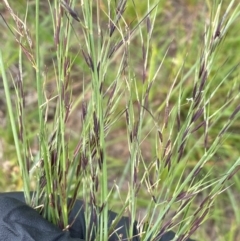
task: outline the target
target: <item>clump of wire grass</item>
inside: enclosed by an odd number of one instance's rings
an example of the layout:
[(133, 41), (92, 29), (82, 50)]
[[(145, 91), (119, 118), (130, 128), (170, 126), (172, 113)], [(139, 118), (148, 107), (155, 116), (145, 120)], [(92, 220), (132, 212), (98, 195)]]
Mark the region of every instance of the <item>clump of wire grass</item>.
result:
[[(18, 117), (16, 121), (2, 58), (0, 58), (1, 70), (12, 129), (20, 168), (22, 173), (26, 202), (40, 211), (44, 217), (64, 230), (68, 230), (70, 224), (67, 218), (80, 192), (86, 204), (85, 213), (86, 224), (90, 223), (91, 212), (95, 212), (94, 226), (87, 225), (86, 240), (90, 240), (95, 232), (95, 240), (107, 240), (114, 230), (117, 221), (126, 213), (130, 219), (129, 238), (133, 237), (133, 227), (137, 218), (139, 192), (144, 189), (148, 194), (149, 201), (144, 218), (139, 221), (139, 240), (156, 240), (173, 228), (176, 232), (175, 240), (185, 240), (192, 235), (207, 218), (216, 198), (223, 192), (227, 184), (239, 168), (240, 159), (233, 161), (232, 167), (216, 179), (211, 179), (211, 169), (204, 177), (200, 172), (216, 153), (228, 135), (227, 131), (239, 116), (240, 107), (237, 103), (240, 94), (229, 95), (224, 104), (216, 110), (211, 110), (211, 103), (218, 90), (227, 80), (228, 76), (222, 79), (216, 86), (212, 86), (214, 77), (211, 72), (217, 52), (230, 27), (239, 15), (239, 5), (234, 9), (235, 1), (231, 1), (223, 15), (221, 15), (221, 3), (212, 5), (212, 12), (209, 26), (207, 26), (202, 45), (202, 51), (191, 71), (195, 75), (192, 84), (192, 95), (188, 99), (188, 109), (186, 119), (181, 119), (182, 106), (186, 104), (186, 99), (183, 99), (186, 80), (183, 66), (173, 81), (166, 98), (156, 113), (152, 112), (149, 97), (152, 87), (163, 84), (158, 80), (162, 62), (154, 70), (151, 65), (154, 61), (150, 55), (151, 43), (158, 11), (158, 1), (154, 2), (148, 1), (146, 15), (142, 19), (138, 16), (136, 4), (136, 17), (138, 21), (134, 28), (128, 25), (123, 17), (128, 1), (120, 0), (116, 5), (108, 0), (103, 8), (100, 2), (86, 1), (79, 2), (55, 1), (49, 4), (54, 32), (54, 46), (56, 53), (56, 60), (53, 64), (56, 84), (56, 96), (49, 100), (44, 89), (46, 77), (41, 74), (43, 67), (41, 60), (41, 53), (39, 13), (40, 2), (36, 0), (36, 39), (32, 40), (27, 28), (27, 24), (18, 17), (6, 0), (4, 1), (16, 24), (17, 31), (13, 33), (19, 45), (19, 79), (16, 86), (16, 106)], [(73, 150), (69, 150), (69, 144), (66, 138), (66, 124), (71, 115), (72, 100), (71, 71), (74, 60), (69, 53), (71, 38), (78, 36), (76, 29), (80, 29), (84, 38), (79, 39), (79, 48), (89, 70), (90, 84), (80, 93), (82, 117), (78, 143)], [(106, 138), (112, 126), (123, 115), (125, 116), (129, 154), (125, 173), (129, 173), (128, 195), (124, 201), (121, 200), (121, 183), (117, 184), (109, 189), (108, 184), (109, 179), (106, 146)], [(22, 65), (23, 53), (26, 55), (36, 73), (36, 86), (38, 97), (39, 135), (39, 159), (35, 163), (30, 147), (25, 125), (23, 73)], [(132, 39), (139, 37), (142, 42), (142, 80), (136, 79), (131, 53)], [(110, 228), (108, 228), (108, 214), (109, 204), (116, 191), (122, 204), (121, 210)], [(236, 107), (218, 133), (210, 143), (208, 136), (215, 124), (230, 105)], [(155, 131), (155, 150), (151, 162), (144, 159), (141, 144)], [(188, 144), (192, 146), (192, 151), (202, 147), (204, 153), (193, 168), (187, 168), (191, 152), (186, 152)], [(47, 125), (49, 103), (54, 100), (56, 105), (53, 129)], [(192, 207), (195, 199), (207, 189), (209, 193), (194, 210)], [(106, 86), (109, 68), (116, 68), (115, 75), (110, 85)], [(120, 99), (125, 99), (126, 108), (116, 112)], [(178, 102), (171, 106), (171, 98), (177, 92)], [(31, 178), (36, 183), (31, 197)], [(84, 98), (88, 90), (91, 98)], [(75, 3), (79, 8), (79, 14), (74, 7)], [(108, 27), (103, 28), (105, 20)], [(118, 61), (118, 67), (113, 66)], [(142, 23), (146, 23), (145, 29)], [(69, 197), (73, 198), (68, 202)]]

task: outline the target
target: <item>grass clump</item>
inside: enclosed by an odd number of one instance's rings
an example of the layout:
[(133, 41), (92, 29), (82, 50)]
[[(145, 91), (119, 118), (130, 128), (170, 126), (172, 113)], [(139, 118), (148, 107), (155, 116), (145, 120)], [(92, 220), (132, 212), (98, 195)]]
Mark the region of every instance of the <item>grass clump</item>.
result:
[[(214, 160), (228, 137), (229, 131), (239, 117), (240, 107), (238, 103), (239, 93), (235, 91), (240, 82), (236, 76), (231, 87), (224, 95), (224, 100), (212, 109), (218, 95), (235, 72), (237, 65), (219, 80), (216, 69), (223, 67), (218, 64), (218, 55), (221, 51), (221, 45), (232, 25), (239, 16), (239, 7), (233, 0), (222, 11), (222, 3), (213, 2), (209, 23), (201, 39), (201, 52), (192, 65), (187, 67), (187, 57), (168, 86), (166, 96), (161, 96), (162, 85), (161, 72), (168, 54), (168, 49), (164, 50), (161, 61), (157, 62), (158, 47), (153, 46), (154, 32), (161, 9), (159, 1), (146, 1), (146, 13), (140, 17), (137, 3), (123, 0), (117, 2), (107, 1), (56, 1), (42, 5), (36, 0), (34, 34), (29, 34), (28, 23), (29, 6), (26, 7), (25, 21), (17, 16), (13, 8), (4, 0), (8, 13), (12, 16), (14, 27), (6, 22), (19, 47), (18, 80), (14, 82), (16, 97), (14, 106), (2, 56), (0, 58), (0, 64), (6, 99), (18, 160), (23, 180), (23, 188), (27, 204), (37, 208), (44, 217), (64, 230), (69, 228), (68, 216), (78, 196), (86, 203), (85, 213), (86, 223), (89, 223), (90, 212), (95, 212), (99, 221), (99, 226), (93, 227), (96, 232), (96, 240), (107, 240), (113, 231), (115, 223), (108, 229), (108, 210), (115, 206), (119, 208), (117, 219), (124, 215), (128, 216), (130, 221), (129, 238), (133, 236), (134, 220), (139, 220), (140, 240), (154, 240), (172, 229), (177, 233), (175, 240), (186, 240), (209, 218), (211, 210), (218, 197), (230, 184), (239, 167), (240, 158), (231, 161), (231, 166), (221, 174), (215, 175), (213, 168), (206, 168), (209, 163)], [(119, 124), (123, 125), (124, 138), (128, 144), (128, 157), (120, 178), (110, 185), (109, 138)], [(34, 87), (37, 93), (37, 138), (30, 136), (27, 119), (28, 112), (25, 105), (24, 88), (26, 57), (35, 73)], [(41, 11), (44, 7), (51, 14), (52, 30), (51, 62), (47, 67), (44, 63), (45, 58), (41, 53)], [(78, 107), (80, 111), (79, 126), (76, 139), (71, 143), (74, 133), (68, 132), (68, 124)], [(77, 79), (72, 78), (79, 56), (85, 69)], [(75, 80), (81, 82), (81, 89), (77, 94), (73, 94)], [(144, 214), (139, 219), (138, 210), (144, 197), (148, 202), (143, 202)], [(50, 74), (55, 88), (50, 95), (47, 87), (50, 78)], [(126, 7), (133, 9), (134, 17), (125, 16)], [(139, 60), (134, 59), (137, 55), (135, 46), (140, 42), (140, 47), (137, 51), (141, 53)], [(33, 154), (32, 147), (34, 141), (38, 143), (37, 153)], [(146, 145), (151, 147), (151, 156), (146, 158)], [(54, 117), (50, 118), (50, 106), (54, 106)], [(88, 230), (86, 240), (90, 240), (93, 230)], [(151, 102), (151, 98), (160, 100), (156, 106)], [(72, 197), (72, 201), (67, 203), (68, 197)], [(222, 125), (217, 124), (223, 118)], [(30, 195), (31, 189), (35, 194)], [(14, 115), (16, 109), (18, 116)]]

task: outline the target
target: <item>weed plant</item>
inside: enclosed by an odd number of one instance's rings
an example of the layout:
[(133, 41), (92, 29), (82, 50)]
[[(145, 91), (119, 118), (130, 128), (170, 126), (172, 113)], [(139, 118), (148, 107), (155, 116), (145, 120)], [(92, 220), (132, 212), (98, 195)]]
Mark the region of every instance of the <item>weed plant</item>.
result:
[[(156, 20), (160, 15), (159, 2), (154, 0), (147, 0), (145, 15), (139, 14), (137, 1), (94, 1), (90, 0), (74, 1), (48, 1), (48, 8), (52, 18), (52, 55), (52, 63), (46, 67), (41, 51), (42, 44), (40, 40), (42, 15), (40, 0), (35, 0), (35, 32), (31, 35), (28, 28), (28, 4), (24, 18), (15, 11), (13, 5), (4, 0), (5, 5), (15, 24), (5, 23), (19, 46), (18, 79), (13, 80), (16, 98), (12, 100), (9, 86), (11, 75), (6, 75), (5, 62), (0, 54), (0, 68), (3, 81), (7, 105), (19, 166), (22, 174), (24, 195), (27, 203), (38, 210), (48, 220), (64, 230), (68, 230), (69, 226), (68, 216), (78, 196), (85, 201), (85, 218), (88, 225), (92, 212), (96, 215), (99, 225), (87, 226), (87, 235), (86, 240), (90, 240), (92, 233), (96, 231), (96, 240), (106, 241), (112, 233), (117, 222), (125, 214), (130, 219), (129, 238), (133, 236), (134, 221), (138, 219), (140, 240), (156, 240), (173, 228), (177, 235), (174, 240), (186, 240), (209, 218), (210, 212), (216, 200), (229, 186), (240, 165), (240, 158), (231, 161), (231, 166), (223, 173), (215, 174), (211, 168), (204, 172), (204, 167), (215, 158), (229, 135), (229, 130), (239, 117), (240, 108), (239, 101), (239, 78), (232, 80), (232, 85), (222, 97), (225, 101), (219, 101), (218, 108), (212, 108), (215, 97), (236, 70), (237, 65), (218, 81), (213, 70), (224, 68), (218, 62), (217, 56), (222, 44), (235, 20), (239, 17), (240, 7), (233, 0), (223, 9), (221, 1), (214, 1), (210, 4), (212, 9), (205, 31), (202, 35), (201, 50), (194, 64), (186, 69), (184, 60), (174, 79), (162, 80), (161, 73), (168, 51), (167, 49), (160, 62), (156, 64), (152, 43)], [(110, 162), (108, 158), (108, 137), (116, 124), (123, 119), (128, 147), (128, 159), (122, 172), (121, 178), (110, 185)], [(27, 111), (25, 105), (25, 94), (24, 80), (29, 77), (25, 72), (23, 58), (27, 58), (35, 73), (33, 84), (37, 91), (38, 133), (38, 152), (34, 154), (32, 150), (32, 138), (27, 127)], [(77, 134), (78, 140), (73, 148), (71, 142), (71, 134), (67, 133), (67, 124), (80, 102), (81, 109), (80, 128)], [(86, 76), (77, 76), (82, 88), (75, 100), (73, 95), (74, 87), (72, 79), (73, 68), (79, 67), (76, 63), (80, 55), (85, 62)], [(50, 97), (47, 88), (49, 68), (54, 71), (55, 91)], [(118, 215), (108, 230), (108, 211), (118, 202)], [(137, 215), (142, 194), (148, 200), (141, 218)], [(135, 60), (137, 55), (132, 47), (137, 41), (141, 41), (140, 60)], [(150, 96), (152, 92), (158, 93), (160, 103), (157, 107), (152, 104)], [(144, 143), (151, 144), (151, 158), (146, 158), (143, 147)], [(166, 95), (161, 92), (163, 83), (168, 80), (171, 84)], [(134, 16), (125, 16), (125, 9), (132, 4)], [(50, 121), (49, 108), (54, 104), (54, 120)], [(76, 54), (71, 51), (73, 39), (77, 40)], [(215, 127), (221, 118), (225, 120), (217, 132)], [(192, 157), (199, 152), (194, 165), (190, 165)], [(127, 195), (123, 195), (123, 190), (127, 190)], [(229, 114), (228, 109), (234, 109)], [(69, 197), (73, 198), (68, 202)]]

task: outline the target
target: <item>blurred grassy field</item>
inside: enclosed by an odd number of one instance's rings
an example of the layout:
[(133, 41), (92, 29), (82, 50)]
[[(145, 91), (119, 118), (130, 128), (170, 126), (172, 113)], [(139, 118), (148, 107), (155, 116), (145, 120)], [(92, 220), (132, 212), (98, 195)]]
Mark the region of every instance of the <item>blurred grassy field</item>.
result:
[[(208, 21), (211, 9), (211, 1), (183, 0), (160, 1), (160, 6), (154, 33), (153, 46), (150, 53), (155, 57), (151, 67), (153, 74), (156, 69), (157, 64), (162, 61), (167, 50), (168, 52), (159, 75), (156, 86), (150, 94), (151, 109), (161, 115), (161, 102), (165, 99), (171, 85), (178, 71), (184, 62), (184, 74), (189, 73), (186, 80), (189, 84), (189, 89), (183, 90), (187, 100), (191, 93), (191, 84), (195, 73), (190, 72), (203, 46), (203, 40), (205, 25)], [(194, 237), (199, 240), (214, 240), (218, 241), (227, 240), (240, 240), (240, 209), (239, 203), (240, 179), (238, 174), (233, 177), (233, 185), (222, 194), (214, 207), (210, 218), (196, 233)], [(18, 168), (16, 164), (16, 158), (10, 124), (8, 120), (2, 83), (0, 79), (0, 191), (22, 190), (22, 184)], [(219, 81), (229, 73), (239, 62), (240, 41), (238, 20), (229, 32), (217, 56), (217, 64), (213, 68), (215, 82)], [(52, 68), (48, 68), (56, 57), (53, 48), (53, 30), (47, 1), (42, 2), (41, 11), (41, 53), (47, 74), (46, 88), (50, 96), (54, 96), (54, 72)], [(113, 127), (109, 136), (108, 154), (110, 162), (109, 166), (111, 179), (120, 178), (128, 153), (126, 140), (122, 137), (127, 134), (121, 121)], [(216, 176), (227, 168), (233, 160), (239, 157), (240, 143), (240, 120), (230, 129), (228, 138), (218, 153), (204, 170), (206, 175), (211, 168), (216, 172)], [(33, 139), (32, 147), (37, 153), (37, 144), (33, 141), (38, 132), (38, 121), (36, 108), (37, 96), (35, 88), (35, 76), (31, 66), (25, 57), (23, 77), (24, 76), (25, 85), (26, 107), (28, 111), (28, 130)], [(81, 52), (76, 57), (71, 77), (73, 86), (73, 96), (75, 104), (71, 119), (68, 125), (69, 134), (77, 139), (77, 131), (80, 125), (79, 121), (80, 115), (78, 96), (83, 87), (81, 79), (89, 80), (88, 74)], [(0, 18), (1, 32), (0, 44), (6, 68), (15, 80), (18, 70), (18, 48), (13, 36), (4, 23)], [(211, 107), (212, 113), (226, 100), (222, 97), (232, 89), (233, 80), (238, 79), (235, 91), (240, 91), (239, 71), (238, 67), (229, 77), (229, 84), (222, 87), (215, 97), (215, 102)], [(141, 44), (139, 39), (133, 38), (133, 43), (130, 48), (132, 61), (135, 67), (136, 78), (141, 78), (141, 64), (136, 62), (141, 54)], [(28, 21), (29, 34), (34, 38), (34, 1), (29, 0)], [(26, 12), (26, 0), (13, 1), (15, 11), (23, 20)], [(215, 138), (217, 132), (235, 108), (231, 107), (225, 110), (225, 118), (220, 119), (212, 131), (210, 138)], [(70, 51), (74, 58), (79, 49), (78, 41), (82, 40), (78, 33), (76, 23), (74, 27), (78, 37), (72, 40)], [(125, 14), (126, 22), (131, 23), (135, 11), (133, 5), (129, 4)], [(204, 152), (199, 148), (198, 152), (192, 152), (189, 164), (190, 169)], [(135, 2), (140, 17), (144, 15), (146, 7), (144, 1), (139, 0)], [(4, 6), (0, 4), (0, 10), (11, 28), (12, 20)], [(146, 159), (151, 157), (151, 143), (145, 143), (143, 148)], [(170, 104), (174, 105), (178, 98), (176, 94), (176, 99), (172, 98)], [(50, 106), (49, 116), (54, 110), (54, 106)], [(107, 81), (111, 82), (111, 72)], [(181, 117), (184, 121), (184, 110)], [(142, 204), (144, 208), (144, 198)], [(12, 89), (14, 94), (14, 85)], [(76, 9), (81, 6), (77, 5)]]

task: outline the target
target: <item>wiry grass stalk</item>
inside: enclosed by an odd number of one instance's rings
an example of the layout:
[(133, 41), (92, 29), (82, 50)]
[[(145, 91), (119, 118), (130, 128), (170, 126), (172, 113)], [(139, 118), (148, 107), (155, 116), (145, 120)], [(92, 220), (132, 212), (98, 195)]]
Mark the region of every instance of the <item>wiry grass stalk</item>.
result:
[(22, 146), (19, 139), (19, 134), (17, 130), (16, 123), (16, 121), (12, 103), (10, 91), (7, 77), (5, 72), (5, 68), (3, 60), (1, 50), (0, 53), (0, 67), (2, 79), (3, 81), (4, 89), (6, 97), (6, 101), (8, 110), (9, 117), (11, 124), (14, 141), (15, 146), (17, 154), (18, 162), (23, 180), (24, 194), (26, 201), (26, 202), (30, 203), (31, 198), (30, 197), (30, 181), (28, 173), (27, 160), (22, 159), (21, 148)]
[[(160, 11), (158, 7), (159, 1), (147, 1), (147, 12), (141, 18), (134, 1), (119, 0), (118, 3), (87, 0), (79, 1), (49, 1), (49, 8), (52, 15), (54, 47), (56, 57), (53, 61), (55, 88), (55, 97), (49, 98), (45, 87), (47, 76), (42, 75), (44, 58), (41, 54), (41, 44), (40, 1), (36, 0), (35, 39), (34, 50), (25, 23), (16, 16), (6, 0), (4, 1), (16, 25), (17, 31), (13, 33), (20, 48), (19, 67), (21, 81), (16, 87), (17, 109), (19, 114), (20, 138), (16, 127), (7, 79), (0, 54), (0, 65), (12, 129), (19, 163), (22, 174), (26, 201), (33, 206), (43, 206), (41, 212), (44, 217), (64, 230), (69, 228), (68, 215), (80, 193), (83, 197), (85, 205), (86, 240), (92, 239), (106, 241), (113, 232), (118, 220), (125, 214), (130, 218), (128, 238), (132, 238), (141, 193), (149, 198), (144, 216), (140, 223), (140, 241), (156, 240), (173, 228), (176, 232), (175, 240), (185, 240), (192, 235), (207, 218), (218, 196), (225, 190), (228, 183), (239, 169), (239, 158), (224, 175), (213, 178), (212, 169), (202, 174), (205, 167), (215, 156), (227, 136), (227, 131), (239, 117), (240, 108), (237, 102), (239, 94), (233, 96), (229, 94), (225, 103), (221, 104), (216, 110), (212, 110), (212, 104), (216, 95), (235, 70), (235, 67), (217, 83), (215, 79), (216, 75), (213, 70), (217, 64), (217, 55), (221, 50), (221, 45), (229, 29), (240, 14), (239, 5), (232, 9), (236, 1), (231, 1), (222, 16), (222, 2), (213, 4), (210, 21), (203, 38), (201, 55), (187, 71), (184, 63), (177, 72), (171, 83), (164, 99), (160, 96), (162, 85), (160, 72), (168, 52), (166, 50), (160, 63), (156, 63), (158, 47), (152, 45), (156, 20)], [(33, 160), (25, 124), (22, 52), (24, 52), (35, 71), (37, 84), (39, 132), (39, 159), (36, 165)], [(109, 188), (109, 166), (107, 146), (108, 142), (107, 137), (113, 127), (124, 114), (129, 156), (122, 180)], [(87, 68), (88, 78), (77, 80), (83, 82), (77, 103), (81, 103), (81, 125), (77, 144), (71, 149), (67, 134), (67, 123), (76, 105), (73, 101), (71, 79), (72, 67), (80, 52)], [(122, 204), (116, 218), (108, 228), (108, 211), (112, 200), (119, 200)], [(217, 133), (212, 133), (223, 113), (230, 105), (236, 107)], [(133, 27), (124, 16), (126, 7), (133, 3), (137, 23)], [(136, 70), (139, 66), (135, 67), (136, 50), (131, 47), (139, 41), (141, 45), (141, 72), (140, 77)], [(48, 111), (50, 102), (55, 104), (54, 126), (50, 128), (48, 124)], [(149, 141), (154, 147), (149, 161), (145, 156), (142, 145)], [(156, 90), (162, 100), (156, 108), (150, 101), (152, 92)], [(129, 177), (128, 194), (124, 200), (121, 190), (123, 181)], [(72, 52), (71, 43), (75, 37), (80, 50), (75, 56)], [(32, 179), (36, 181), (32, 201), (30, 202), (30, 182)], [(201, 150), (200, 155), (194, 158), (195, 162), (193, 166), (189, 166), (195, 150)], [(201, 200), (196, 199), (207, 190), (208, 194)], [(120, 102), (125, 102), (125, 108), (121, 107)], [(193, 205), (197, 200), (198, 206), (194, 209)], [(71, 202), (67, 202), (68, 197), (72, 197)], [(187, 85), (192, 87), (190, 94)], [(34, 164), (34, 170), (29, 168)], [(74, 5), (79, 7), (77, 12)]]
[[(190, 191), (193, 184), (194, 180), (204, 166), (214, 155), (220, 146), (223, 135), (226, 130), (230, 125), (229, 122), (225, 125), (209, 148), (207, 145), (207, 134), (210, 130), (209, 124), (209, 118), (212, 119), (206, 110), (214, 94), (212, 93), (208, 99), (204, 100), (206, 98), (210, 83), (206, 84), (211, 71), (211, 67), (214, 61), (214, 55), (223, 37), (222, 33), (227, 33), (219, 27), (221, 22), (217, 16), (210, 26), (206, 35), (206, 41), (203, 47), (203, 56), (200, 62), (199, 71), (193, 90), (193, 96), (192, 103), (189, 110), (189, 114), (174, 142), (172, 143), (170, 135), (165, 147), (164, 155), (166, 158), (166, 162), (165, 166), (168, 166), (168, 171), (173, 173), (166, 178), (174, 178), (174, 169), (177, 169), (179, 161), (183, 162), (190, 155), (183, 155), (184, 146), (185, 146), (190, 135), (205, 125), (205, 133), (203, 139), (205, 143), (205, 153), (190, 173), (182, 179), (179, 179), (178, 185), (176, 187), (173, 195), (166, 205), (162, 205), (161, 211), (155, 206), (154, 210), (158, 212), (158, 220), (150, 219), (150, 223), (154, 223), (147, 232), (146, 240), (151, 237), (152, 234), (157, 234), (160, 224), (173, 205), (180, 197), (184, 199), (189, 196), (183, 206), (188, 206), (192, 201), (195, 195), (203, 189), (200, 187), (208, 184), (206, 183), (199, 182), (195, 184), (194, 192)], [(219, 180), (216, 182), (212, 182), (208, 187), (212, 186), (218, 190), (213, 196), (209, 196), (210, 202), (202, 204), (193, 216), (188, 216), (188, 220), (185, 224), (180, 226), (179, 233), (180, 235), (182, 233), (179, 240), (189, 237), (199, 226), (205, 219), (207, 214), (213, 203), (213, 199), (219, 194), (224, 187), (223, 183)], [(174, 218), (165, 225), (160, 235), (163, 235), (166, 230), (174, 225)], [(203, 114), (205, 113), (204, 121), (194, 128), (193, 123), (197, 121)], [(235, 11), (235, 15), (231, 15), (230, 22), (240, 14)], [(214, 17), (219, 15), (221, 5), (219, 5), (217, 9), (217, 14), (213, 14)], [(200, 210), (202, 214), (194, 221), (189, 221), (194, 219)], [(174, 120), (177, 120), (177, 113), (180, 111), (174, 112), (171, 114), (175, 116)], [(239, 112), (237, 107), (234, 113), (234, 117)], [(167, 184), (172, 183), (171, 179), (165, 181)], [(174, 148), (178, 147), (178, 153), (174, 152)], [(186, 187), (189, 191), (183, 191)], [(185, 222), (183, 218), (181, 222)], [(174, 127), (174, 126), (171, 127), (171, 131)], [(153, 214), (150, 215), (153, 219)], [(217, 91), (218, 87), (214, 89)], [(158, 203), (160, 200), (158, 197)]]

